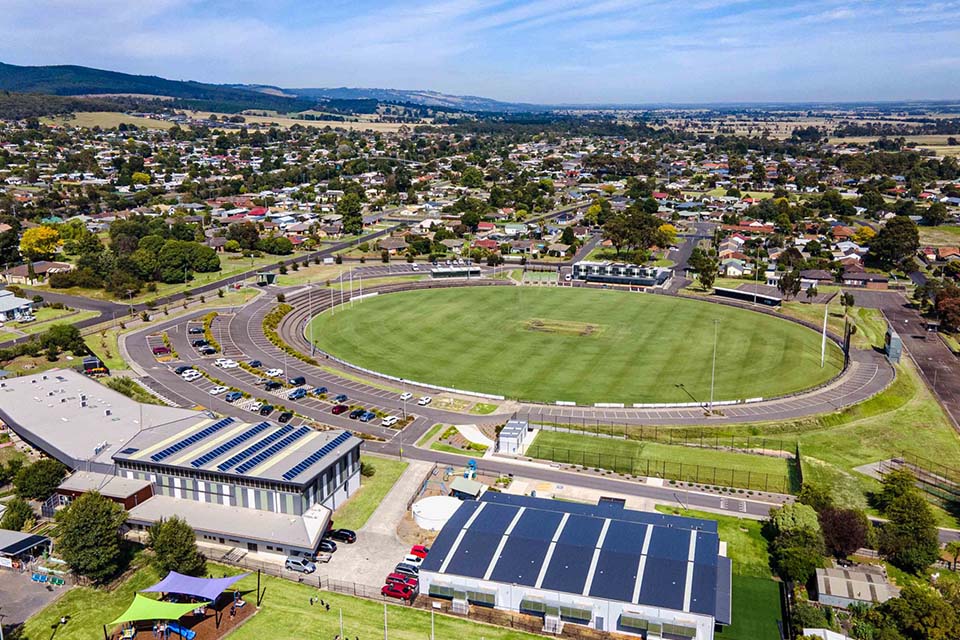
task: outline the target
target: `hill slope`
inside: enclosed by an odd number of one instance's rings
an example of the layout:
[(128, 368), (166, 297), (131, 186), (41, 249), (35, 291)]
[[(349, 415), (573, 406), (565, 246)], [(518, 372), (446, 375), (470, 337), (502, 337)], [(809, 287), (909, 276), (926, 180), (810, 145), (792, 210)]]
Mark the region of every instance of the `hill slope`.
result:
[(428, 90), (411, 90), (368, 88), (354, 88), (341, 87), (337, 88), (293, 88), (281, 89), (286, 94), (292, 94), (302, 98), (317, 99), (373, 99), (384, 102), (407, 103), (439, 108), (448, 108), (465, 111), (519, 112), (542, 111), (548, 108), (538, 105), (503, 102), (484, 97), (452, 95)]

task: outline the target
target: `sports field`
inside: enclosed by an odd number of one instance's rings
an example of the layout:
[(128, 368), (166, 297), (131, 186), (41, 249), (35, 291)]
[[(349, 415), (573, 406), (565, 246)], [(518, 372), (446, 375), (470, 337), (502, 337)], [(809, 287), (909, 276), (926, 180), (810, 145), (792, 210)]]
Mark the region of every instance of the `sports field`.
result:
[(826, 367), (820, 368), (820, 335), (788, 321), (745, 310), (692, 300), (609, 290), (518, 287), (472, 287), (413, 291), (377, 296), (313, 319), (312, 335), (321, 349), (356, 365), (410, 380), (534, 401), (574, 401), (579, 403), (704, 402), (709, 400), (714, 339), (714, 320), (718, 321), (715, 400), (776, 396), (815, 386), (839, 373), (843, 357), (838, 347), (828, 343)]

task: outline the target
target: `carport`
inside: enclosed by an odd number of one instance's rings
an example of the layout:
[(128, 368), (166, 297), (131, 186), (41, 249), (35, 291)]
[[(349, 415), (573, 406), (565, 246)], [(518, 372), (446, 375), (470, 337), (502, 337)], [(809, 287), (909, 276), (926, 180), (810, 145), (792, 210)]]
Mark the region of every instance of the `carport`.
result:
[(20, 563), (27, 562), (33, 558), (49, 551), (52, 545), (51, 539), (45, 536), (0, 529), (0, 566), (11, 568), (18, 568)]

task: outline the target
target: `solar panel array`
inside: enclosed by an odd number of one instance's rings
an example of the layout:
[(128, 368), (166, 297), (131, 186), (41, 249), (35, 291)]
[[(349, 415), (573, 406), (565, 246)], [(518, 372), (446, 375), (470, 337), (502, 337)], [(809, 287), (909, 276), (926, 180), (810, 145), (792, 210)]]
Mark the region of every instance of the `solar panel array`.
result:
[(227, 417), (176, 443), (154, 454), (149, 458), (154, 462), (158, 462), (206, 438), (229, 425), (233, 423), (235, 419), (231, 417)]
[(213, 449), (207, 453), (190, 462), (194, 468), (198, 468), (222, 455), (228, 451), (254, 437), (271, 426), (269, 422), (261, 422), (246, 431)]
[(129, 455), (139, 451), (139, 448), (135, 447), (127, 447), (119, 452), (120, 454), (125, 455)]
[(293, 430), (293, 426), (289, 425), (284, 425), (276, 431), (225, 461), (217, 465), (217, 469), (222, 472), (238, 464), (271, 444)]
[(313, 430), (308, 427), (301, 427), (276, 443), (272, 445), (238, 466), (235, 471), (240, 474), (244, 474), (275, 454)]
[(346, 432), (339, 435), (302, 461), (283, 474), (283, 479), (288, 481), (294, 478), (328, 454), (333, 451), (336, 447), (350, 439), (351, 434)]

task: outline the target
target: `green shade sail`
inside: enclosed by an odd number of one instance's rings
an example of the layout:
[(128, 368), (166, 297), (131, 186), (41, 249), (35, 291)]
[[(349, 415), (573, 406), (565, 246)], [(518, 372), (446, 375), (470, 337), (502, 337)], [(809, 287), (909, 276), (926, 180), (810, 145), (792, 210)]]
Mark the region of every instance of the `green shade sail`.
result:
[(210, 604), (209, 602), (195, 603), (174, 603), (159, 601), (137, 594), (134, 600), (127, 610), (116, 619), (109, 624), (113, 625), (137, 621), (176, 620), (197, 608)]

